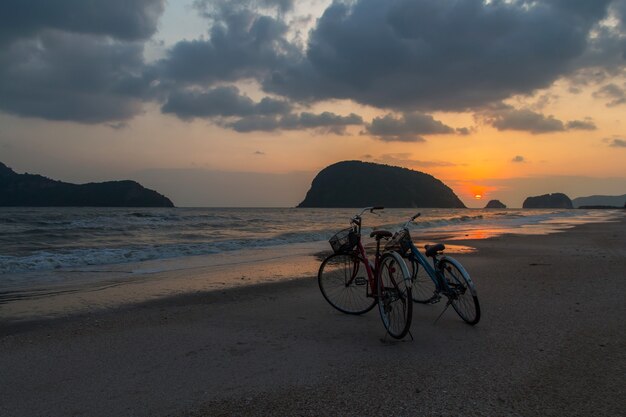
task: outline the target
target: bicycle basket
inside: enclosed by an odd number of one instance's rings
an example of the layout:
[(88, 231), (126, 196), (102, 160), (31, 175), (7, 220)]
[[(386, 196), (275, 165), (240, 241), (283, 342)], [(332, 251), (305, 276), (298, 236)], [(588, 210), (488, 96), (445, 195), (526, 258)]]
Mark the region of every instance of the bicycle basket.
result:
[(408, 230), (402, 229), (394, 234), (391, 240), (386, 244), (385, 249), (387, 251), (397, 251), (400, 255), (404, 255), (410, 250), (412, 242), (410, 234)]
[(352, 228), (348, 228), (340, 231), (329, 239), (329, 242), (332, 248), (335, 253), (339, 253), (348, 252), (355, 248), (358, 242), (358, 238), (357, 235)]

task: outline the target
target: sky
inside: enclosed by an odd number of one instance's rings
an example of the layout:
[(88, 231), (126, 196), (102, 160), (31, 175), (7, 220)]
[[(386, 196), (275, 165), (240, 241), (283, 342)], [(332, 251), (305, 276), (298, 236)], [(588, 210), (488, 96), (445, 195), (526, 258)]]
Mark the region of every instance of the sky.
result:
[(450, 186), (468, 207), (483, 207), (489, 199), (499, 199), (510, 207), (520, 207), (527, 196), (563, 191), (572, 198), (597, 194), (618, 195), (626, 192), (626, 0), (312, 0), (112, 0), (93, 2), (78, 0), (3, 0), (0, 4), (0, 161), (16, 170), (76, 183), (131, 178), (170, 197), (177, 206), (295, 206), (303, 199), (316, 172), (341, 160), (361, 160), (405, 167), (431, 174)]

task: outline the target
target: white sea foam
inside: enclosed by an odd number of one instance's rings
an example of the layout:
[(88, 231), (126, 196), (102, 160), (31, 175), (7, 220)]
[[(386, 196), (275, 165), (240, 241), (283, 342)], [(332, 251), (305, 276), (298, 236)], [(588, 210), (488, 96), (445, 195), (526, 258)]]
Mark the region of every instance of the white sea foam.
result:
[[(94, 209), (57, 208), (37, 209), (4, 209), (0, 210), (0, 288), (3, 282), (3, 275), (34, 271), (42, 271), (193, 256), (276, 246), (288, 251), (291, 244), (326, 240), (340, 229), (347, 227), (350, 217), (357, 211), (353, 209)], [(571, 224), (605, 219), (611, 212), (576, 210), (498, 210), (422, 209), (422, 215), (412, 227), (420, 237), (440, 233), (460, 236), (464, 231), (482, 229), (499, 230), (503, 233), (519, 231), (524, 226), (546, 224)], [(379, 216), (365, 215), (363, 235), (367, 236), (373, 227), (394, 230), (417, 210), (387, 210)]]

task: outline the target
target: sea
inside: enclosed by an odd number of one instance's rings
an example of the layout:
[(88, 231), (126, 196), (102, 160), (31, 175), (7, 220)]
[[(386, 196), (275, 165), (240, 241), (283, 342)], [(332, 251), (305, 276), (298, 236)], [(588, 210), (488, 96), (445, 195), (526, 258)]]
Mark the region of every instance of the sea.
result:
[[(111, 287), (112, 278), (116, 286), (140, 282), (146, 283), (164, 276), (164, 272), (178, 271), (180, 277), (193, 275), (179, 271), (208, 267), (224, 269), (223, 265), (229, 265), (227, 274), (220, 273), (219, 287), (253, 284), (260, 280), (249, 278), (258, 274), (268, 280), (280, 280), (295, 275), (315, 275), (320, 253), (331, 250), (327, 240), (338, 231), (349, 226), (350, 219), (359, 209), (243, 208), (0, 208), (0, 307), (9, 303), (71, 293), (87, 288), (91, 291)], [(504, 234), (542, 234), (558, 232), (582, 223), (610, 221), (613, 217), (624, 216), (622, 212), (601, 210), (457, 209), (387, 209), (377, 214), (365, 213), (363, 217), (363, 237), (373, 229), (397, 230), (413, 213), (420, 212), (420, 217), (410, 227), (414, 240), (425, 242), (453, 240), (482, 239)], [(199, 278), (192, 285), (181, 278), (177, 283), (161, 287), (156, 296), (163, 296), (182, 287), (204, 290), (215, 288), (198, 284), (208, 280)], [(265, 269), (258, 267), (266, 259), (274, 259), (273, 263), (265, 263)]]

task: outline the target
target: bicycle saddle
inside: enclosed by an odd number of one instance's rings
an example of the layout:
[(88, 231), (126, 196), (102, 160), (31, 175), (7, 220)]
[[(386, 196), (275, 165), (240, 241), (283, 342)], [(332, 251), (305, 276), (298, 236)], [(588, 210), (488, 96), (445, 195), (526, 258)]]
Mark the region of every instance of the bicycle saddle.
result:
[(425, 254), (427, 257), (431, 257), (435, 256), (438, 252), (445, 250), (445, 245), (441, 243), (436, 243), (438, 244), (430, 245), (425, 245)]
[(392, 236), (393, 235), (391, 232), (384, 230), (376, 230), (371, 232), (370, 237), (374, 237), (377, 240), (379, 240), (383, 238), (388, 238)]

